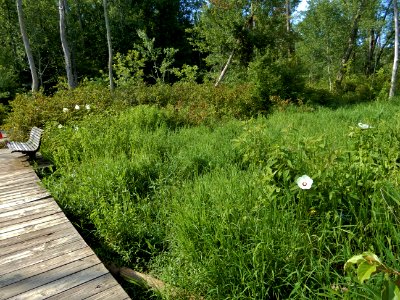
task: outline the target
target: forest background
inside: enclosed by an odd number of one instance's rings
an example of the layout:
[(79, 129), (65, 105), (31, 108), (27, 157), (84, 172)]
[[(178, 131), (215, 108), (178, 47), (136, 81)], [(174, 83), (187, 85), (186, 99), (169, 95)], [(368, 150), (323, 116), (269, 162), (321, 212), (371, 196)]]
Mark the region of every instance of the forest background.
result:
[[(46, 94), (53, 94), (63, 81), (73, 88), (87, 80), (107, 84), (108, 67), (113, 68), (112, 74), (117, 87), (131, 85), (140, 81), (150, 84), (159, 82), (172, 83), (185, 79), (201, 83), (218, 81), (226, 65), (227, 69), (223, 82), (229, 84), (250, 84), (255, 87), (254, 95), (262, 97), (266, 107), (272, 95), (284, 100), (297, 101), (313, 101), (330, 105), (375, 99), (388, 93), (394, 52), (394, 29), (392, 1), (363, 0), (353, 1), (309, 1), (308, 9), (300, 13), (296, 11), (300, 1), (192, 1), (186, 0), (165, 1), (161, 0), (141, 1), (57, 1), (22, 2), (21, 10), (36, 75), (32, 75), (22, 40), (15, 1), (2, 0), (0, 7), (0, 99), (4, 104), (18, 93), (40, 89)], [(60, 32), (64, 34), (63, 41), (69, 52), (67, 57), (60, 41)], [(109, 19), (108, 44), (105, 16)], [(60, 31), (62, 15), (66, 30)], [(34, 87), (32, 81), (33, 77), (37, 78)], [(113, 60), (110, 67), (110, 53)]]

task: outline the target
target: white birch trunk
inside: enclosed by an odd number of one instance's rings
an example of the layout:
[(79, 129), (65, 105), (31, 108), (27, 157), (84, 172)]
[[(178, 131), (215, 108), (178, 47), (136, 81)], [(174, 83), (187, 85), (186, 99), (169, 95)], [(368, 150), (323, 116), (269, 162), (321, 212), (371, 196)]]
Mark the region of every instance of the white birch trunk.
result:
[(224, 77), (229, 65), (230, 64), (234, 54), (234, 50), (232, 50), (232, 51), (228, 59), (228, 60), (220, 74), (215, 84), (215, 88), (216, 87), (218, 86), (220, 82), (223, 78)]
[(39, 87), (39, 80), (37, 71), (35, 66), (34, 59), (32, 54), (28, 37), (26, 32), (24, 19), (22, 5), (22, 0), (18, 0), (16, 1), (18, 17), (20, 28), (21, 33), (25, 49), (26, 54), (27, 56), (30, 69), (32, 78), (32, 89), (31, 87), (32, 92), (34, 92), (38, 91)]
[(60, 34), (61, 42), (64, 54), (65, 64), (67, 76), (68, 84), (71, 89), (75, 88), (76, 86), (75, 80), (73, 75), (72, 66), (71, 55), (66, 36), (66, 23), (65, 18), (66, 14), (65, 12), (67, 1), (65, 0), (59, 0), (59, 8), (60, 24), (59, 22), (60, 28)]
[(114, 90), (113, 71), (113, 55), (111, 37), (111, 32), (109, 22), (107, 6), (107, 0), (103, 0), (104, 12), (105, 22), (107, 34), (108, 53), (109, 55), (108, 63), (109, 75), (110, 90), (111, 92)]
[(392, 72), (391, 81), (391, 85), (389, 93), (389, 98), (393, 98), (395, 94), (396, 90), (397, 76), (398, 64), (399, 44), (399, 35), (398, 14), (398, 5), (397, 0), (393, 1), (393, 2), (394, 24), (395, 22), (395, 38), (394, 59)]

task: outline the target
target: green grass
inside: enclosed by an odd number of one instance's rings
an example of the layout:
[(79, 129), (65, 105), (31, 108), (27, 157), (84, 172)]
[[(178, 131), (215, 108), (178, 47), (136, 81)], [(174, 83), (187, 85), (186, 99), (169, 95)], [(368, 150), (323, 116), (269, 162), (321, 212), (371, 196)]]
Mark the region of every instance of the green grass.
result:
[[(398, 259), (400, 242), (398, 213), (400, 208), (399, 179), (400, 107), (395, 103), (375, 102), (337, 110), (317, 109), (310, 111), (293, 109), (246, 121), (233, 120), (211, 126), (184, 127), (165, 111), (150, 106), (139, 106), (125, 111), (113, 118), (96, 115), (59, 129), (56, 123), (48, 124), (41, 152), (53, 161), (57, 169), (43, 181), (64, 209), (84, 228), (91, 228), (93, 237), (113, 254), (104, 258), (151, 273), (191, 295), (200, 295), (208, 299), (305, 299), (324, 298), (371, 299), (380, 293), (379, 277), (363, 285), (357, 284), (342, 270), (347, 258), (366, 250), (372, 250), (394, 268), (400, 268)], [(300, 190), (294, 181), (305, 173), (315, 180), (311, 190)], [(358, 129), (358, 122), (369, 123), (374, 128), (367, 130)]]

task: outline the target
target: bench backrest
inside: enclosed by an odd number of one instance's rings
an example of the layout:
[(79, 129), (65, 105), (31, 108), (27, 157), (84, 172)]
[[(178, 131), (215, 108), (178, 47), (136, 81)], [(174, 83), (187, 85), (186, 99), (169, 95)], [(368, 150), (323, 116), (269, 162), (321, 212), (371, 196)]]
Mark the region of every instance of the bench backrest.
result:
[(41, 139), (41, 136), (43, 132), (43, 130), (37, 127), (33, 127), (31, 130), (30, 135), (30, 137), (27, 143), (28, 143), (35, 147), (35, 148), (39, 148)]

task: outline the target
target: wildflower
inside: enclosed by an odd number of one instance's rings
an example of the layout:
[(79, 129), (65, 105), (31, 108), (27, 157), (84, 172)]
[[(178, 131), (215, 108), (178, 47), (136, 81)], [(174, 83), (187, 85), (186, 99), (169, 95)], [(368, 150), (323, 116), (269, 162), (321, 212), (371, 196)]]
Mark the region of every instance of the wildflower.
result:
[(60, 124), (58, 126), (59, 129), (63, 128), (63, 126), (64, 125)]
[(63, 108), (63, 112), (66, 113), (70, 110), (67, 108)]
[(369, 129), (374, 127), (369, 126), (371, 125), (366, 124), (359, 122), (361, 123), (358, 123), (359, 128), (364, 129)]
[(86, 104), (85, 106), (86, 110), (90, 110), (90, 108), (91, 108), (89, 104)]
[(79, 110), (80, 108), (80, 106), (79, 105), (75, 105), (75, 110)]
[(297, 185), (302, 189), (310, 189), (313, 183), (313, 179), (306, 175), (304, 175), (300, 177), (296, 180)]
[(74, 126), (74, 131), (78, 131), (79, 129), (79, 127), (78, 126)]

